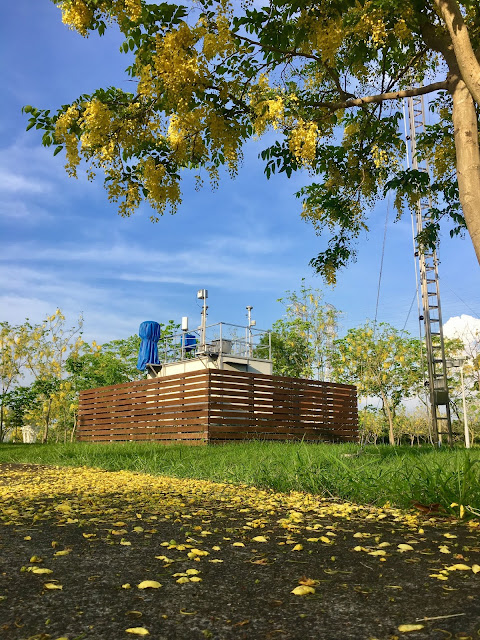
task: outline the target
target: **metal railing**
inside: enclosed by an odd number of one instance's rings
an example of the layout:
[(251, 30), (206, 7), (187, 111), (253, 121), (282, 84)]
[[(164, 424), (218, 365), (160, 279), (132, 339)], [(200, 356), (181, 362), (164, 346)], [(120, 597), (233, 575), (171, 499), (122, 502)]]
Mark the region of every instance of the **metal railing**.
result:
[(185, 331), (177, 334), (161, 337), (158, 346), (159, 359), (161, 363), (168, 363), (191, 359), (202, 355), (213, 356), (230, 356), (242, 358), (253, 358), (263, 360), (271, 360), (271, 332), (259, 329), (253, 326), (243, 326), (220, 322), (206, 326), (204, 332), (200, 329)]

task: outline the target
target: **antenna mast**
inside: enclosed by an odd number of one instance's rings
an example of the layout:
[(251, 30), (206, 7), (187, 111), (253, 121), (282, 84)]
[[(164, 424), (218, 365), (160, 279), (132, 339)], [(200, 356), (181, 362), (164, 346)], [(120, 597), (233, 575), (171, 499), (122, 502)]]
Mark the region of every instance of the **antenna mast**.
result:
[[(415, 254), (419, 261), (419, 265), (426, 347), (433, 435), (436, 444), (441, 445), (443, 434), (447, 437), (448, 443), (452, 445), (452, 433), (442, 320), (438, 273), (438, 260), (436, 250), (422, 248), (417, 241)], [(425, 132), (425, 113), (423, 96), (407, 97), (409, 133), (407, 137), (409, 144), (412, 169), (426, 172), (430, 177), (428, 162), (423, 160), (420, 164), (417, 155), (416, 136)], [(432, 204), (430, 196), (420, 198), (417, 204), (415, 213), (416, 231), (417, 235), (423, 230), (424, 224), (430, 221), (431, 217), (429, 211)]]

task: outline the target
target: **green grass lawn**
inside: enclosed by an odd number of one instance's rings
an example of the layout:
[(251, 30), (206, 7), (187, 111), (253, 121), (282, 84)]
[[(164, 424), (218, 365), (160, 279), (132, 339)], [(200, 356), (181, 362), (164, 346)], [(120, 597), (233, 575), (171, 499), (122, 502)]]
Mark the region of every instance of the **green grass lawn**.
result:
[(387, 502), (406, 509), (416, 502), (426, 505), (438, 503), (450, 513), (458, 513), (458, 507), (450, 507), (451, 502), (466, 506), (466, 515), (480, 515), (480, 447), (472, 450), (424, 447), (359, 446), (352, 444), (331, 444), (281, 443), (257, 441), (244, 443), (199, 447), (136, 442), (103, 444), (80, 443), (39, 445), (0, 444), (0, 462), (24, 462), (71, 466), (87, 466), (113, 470), (130, 470), (161, 475), (202, 479), (237, 484), (245, 484), (286, 492), (294, 490), (307, 492), (328, 497), (337, 497), (360, 503), (382, 505)]

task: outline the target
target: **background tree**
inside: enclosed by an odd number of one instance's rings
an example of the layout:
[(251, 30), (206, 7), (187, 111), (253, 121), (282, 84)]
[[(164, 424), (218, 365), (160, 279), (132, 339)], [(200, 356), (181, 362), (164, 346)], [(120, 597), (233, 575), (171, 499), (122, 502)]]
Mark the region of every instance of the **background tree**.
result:
[(30, 348), (32, 327), (27, 320), (23, 325), (13, 326), (6, 322), (0, 322), (0, 439), (1, 443), (5, 435), (5, 414), (7, 405), (16, 400), (11, 394), (15, 386), (24, 375), (24, 366), (26, 362), (29, 348)]
[(359, 436), (361, 445), (372, 444), (377, 445), (379, 438), (381, 438), (387, 433), (385, 416), (381, 411), (370, 405), (368, 405), (359, 410)]
[[(311, 378), (311, 368), (307, 365), (311, 359), (311, 347), (303, 330), (295, 320), (280, 319), (273, 324), (270, 337), (271, 345), (272, 367), (273, 374), (276, 375), (300, 378)], [(261, 338), (259, 344), (254, 351), (254, 357), (266, 358), (266, 349), (269, 343), (268, 335), (264, 334)]]
[[(284, 297), (277, 300), (285, 306), (285, 316), (277, 321), (272, 326), (271, 340), (273, 367), (273, 374), (324, 380), (330, 376), (330, 359), (334, 341), (338, 333), (338, 323), (340, 312), (331, 304), (322, 304), (323, 294), (320, 290), (305, 286), (305, 282), (303, 278), (299, 291), (287, 291)], [(257, 357), (265, 357), (264, 345), (268, 345), (268, 336), (263, 336), (256, 350)]]
[[(325, 229), (332, 235), (327, 249), (311, 261), (329, 282), (334, 282), (336, 271), (355, 255), (354, 242), (367, 227), (367, 214), (385, 189), (395, 189), (398, 208), (428, 194), (432, 197), (431, 217), (420, 242), (433, 245), (442, 218), (450, 219), (452, 235), (467, 228), (480, 261), (480, 161), (477, 111), (480, 104), (480, 11), (473, 0), (333, 0), (308, 4), (297, 0), (269, 0), (261, 8), (248, 2), (231, 4), (228, 0), (151, 4), (143, 0), (53, 0), (61, 9), (64, 22), (84, 36), (117, 25), (125, 39), (120, 49), (129, 55), (128, 78), (132, 91), (111, 87), (84, 94), (54, 113), (28, 106), (29, 126), (44, 130), (43, 143), (59, 152), (65, 147), (68, 173), (74, 176), (81, 159), (87, 161), (89, 177), (101, 171), (110, 200), (120, 201), (119, 212), (128, 217), (145, 197), (153, 208), (155, 221), (167, 209), (175, 211), (181, 202), (180, 169), (191, 169), (201, 184), (205, 172), (215, 187), (221, 166), (236, 174), (245, 141), (273, 129), (277, 137), (262, 153), (267, 177), (277, 171), (288, 175), (305, 168), (313, 178), (297, 193), (303, 201), (302, 217), (311, 222), (318, 233)], [(402, 169), (405, 146), (399, 132), (402, 97), (432, 94), (433, 123), (418, 142), (419, 154), (430, 159), (434, 179), (430, 186), (425, 172)]]
[(34, 410), (39, 402), (38, 391), (32, 386), (18, 386), (5, 394), (4, 400), (4, 404), (7, 411), (6, 415), (5, 432), (9, 432), (14, 435), (15, 439), (21, 439), (21, 429), (26, 425), (26, 415)]
[(144, 375), (136, 367), (140, 342), (140, 338), (136, 335), (127, 338), (116, 340), (100, 345), (94, 341), (91, 345), (84, 343), (79, 352), (69, 356), (65, 363), (65, 369), (70, 375), (70, 379), (76, 391), (93, 388), (118, 384), (139, 379)]
[(69, 327), (61, 310), (57, 309), (53, 315), (47, 317), (43, 323), (32, 327), (30, 347), (27, 352), (25, 368), (33, 378), (35, 387), (41, 400), (40, 407), (35, 414), (35, 418), (40, 422), (42, 433), (42, 442), (47, 442), (50, 426), (56, 418), (55, 412), (65, 399), (67, 394), (64, 380), (66, 376), (65, 363), (68, 358), (74, 356), (82, 346), (81, 332), (83, 324), (83, 317), (79, 318), (77, 324)]
[(359, 397), (380, 398), (382, 411), (388, 423), (389, 443), (395, 445), (394, 422), (396, 412), (403, 399), (416, 395), (423, 384), (423, 371), (421, 363), (421, 342), (409, 336), (386, 323), (380, 323), (375, 327), (368, 321), (364, 326), (348, 330), (344, 338), (335, 341), (332, 361), (334, 377), (337, 381), (357, 385)]
[(332, 305), (327, 303), (322, 304), (323, 294), (320, 290), (305, 286), (305, 281), (303, 278), (299, 291), (287, 291), (284, 297), (278, 300), (286, 307), (286, 318), (301, 337), (307, 340), (308, 348), (306, 352), (307, 358), (304, 364), (305, 377), (314, 378), (321, 380), (326, 380), (330, 373), (330, 362), (334, 341), (337, 337), (340, 312)]

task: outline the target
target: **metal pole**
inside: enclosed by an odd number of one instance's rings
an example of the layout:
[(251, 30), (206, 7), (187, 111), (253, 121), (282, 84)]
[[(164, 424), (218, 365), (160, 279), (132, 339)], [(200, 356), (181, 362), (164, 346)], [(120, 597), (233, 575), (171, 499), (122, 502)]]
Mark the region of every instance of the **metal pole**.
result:
[(465, 390), (463, 372), (463, 362), (460, 369), (461, 379), (462, 394), (463, 408), (464, 424), (465, 442), (465, 446), (468, 450), (471, 447), (469, 434), (466, 403)]
[(252, 356), (252, 341), (251, 320), (251, 312), (253, 308), (252, 306), (248, 306), (246, 307), (247, 311), (248, 325), (247, 334), (247, 356), (250, 357)]
[(202, 315), (201, 328), (201, 341), (202, 351), (205, 351), (206, 347), (206, 326), (207, 310), (208, 308), (206, 302), (206, 297), (204, 297), (203, 300), (203, 306), (201, 314)]

